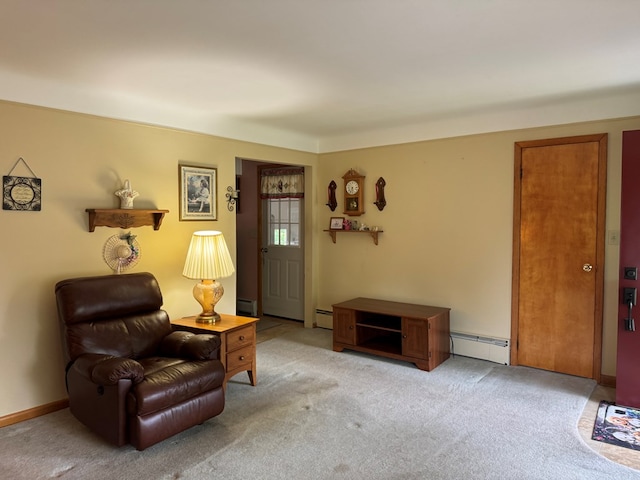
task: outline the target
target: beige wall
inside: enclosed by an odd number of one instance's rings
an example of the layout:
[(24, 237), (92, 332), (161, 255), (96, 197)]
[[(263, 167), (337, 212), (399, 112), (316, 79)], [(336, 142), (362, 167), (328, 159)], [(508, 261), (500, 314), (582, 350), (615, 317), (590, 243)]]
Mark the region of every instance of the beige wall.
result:
[[(366, 213), (358, 220), (384, 228), (376, 247), (368, 236), (339, 234), (335, 245), (327, 233), (322, 234), (318, 242), (319, 258), (318, 308), (329, 309), (332, 303), (363, 296), (451, 307), (451, 328), (456, 331), (506, 338), (510, 338), (514, 142), (519, 141), (607, 132), (609, 136), (607, 210), (607, 230), (619, 230), (621, 135), (622, 130), (640, 129), (640, 118), (512, 131), (334, 153), (321, 155), (318, 184), (325, 187), (333, 178), (342, 189), (342, 177), (350, 167), (366, 175), (365, 190)], [(603, 374), (615, 376), (618, 255), (618, 246), (606, 244), (603, 358)], [(376, 180), (381, 176), (386, 180), (387, 207), (381, 212), (373, 205)], [(333, 213), (326, 207), (319, 207), (319, 224), (328, 228), (330, 216), (342, 216), (342, 197), (340, 193), (338, 208)]]
[[(506, 132), (319, 155), (35, 107), (0, 102), (0, 161), (5, 176), (18, 157), (23, 157), (43, 182), (42, 212), (0, 212), (0, 363), (4, 365), (0, 395), (0, 417), (65, 398), (63, 371), (53, 289), (56, 280), (73, 276), (111, 273), (101, 258), (105, 239), (121, 230), (99, 227), (89, 234), (85, 208), (110, 208), (119, 205), (113, 193), (127, 177), (140, 194), (135, 203), (137, 208), (152, 207), (170, 210), (159, 232), (147, 227), (135, 229), (143, 254), (136, 271), (152, 271), (160, 282), (167, 311), (173, 317), (194, 313), (195, 302), (191, 296), (192, 281), (180, 276), (191, 232), (209, 227), (223, 231), (235, 259), (235, 213), (227, 211), (223, 193), (227, 185), (234, 185), (235, 158), (306, 165), (306, 268), (307, 324), (312, 320), (314, 310), (356, 296), (375, 296), (387, 299), (451, 306), (453, 330), (503, 337), (510, 336), (511, 261), (513, 184), (513, 145), (514, 141), (604, 132), (609, 133), (607, 230), (619, 230), (621, 131), (640, 128), (640, 118)], [(331, 216), (341, 215), (342, 197), (335, 213), (326, 208), (326, 186), (332, 178), (342, 187), (342, 175), (351, 167), (366, 175), (366, 214), (359, 220), (384, 228), (378, 247), (365, 235), (339, 236), (335, 245), (324, 231)], [(178, 161), (218, 167), (218, 222), (178, 222)], [(615, 376), (618, 246), (607, 244), (603, 374)], [(385, 177), (388, 206), (380, 213), (372, 203), (375, 180)], [(226, 291), (219, 310), (232, 313), (235, 308), (235, 276), (222, 281)], [(28, 175), (20, 168), (14, 175)]]
[[(135, 271), (150, 271), (158, 278), (164, 297), (165, 308), (172, 317), (194, 314), (197, 306), (191, 294), (193, 281), (181, 276), (184, 259), (192, 232), (201, 229), (217, 229), (222, 231), (235, 259), (235, 213), (229, 212), (223, 200), (227, 185), (235, 185), (235, 157), (239, 157), (306, 165), (315, 165), (317, 155), (243, 142), (16, 104), (0, 102), (0, 163), (3, 175), (7, 174), (17, 159), (22, 156), (42, 181), (42, 212), (0, 211), (0, 361), (3, 368), (0, 396), (0, 417), (65, 398), (62, 361), (53, 289), (57, 281), (67, 277), (112, 273), (102, 259), (102, 249), (107, 238), (122, 231), (98, 226), (93, 234), (88, 232), (86, 208), (116, 208), (120, 203), (113, 193), (127, 178), (141, 195), (134, 201), (137, 208), (158, 208), (170, 210), (158, 232), (148, 227), (133, 229), (143, 252)], [(178, 222), (178, 165), (179, 161), (213, 166), (218, 168), (218, 222)], [(220, 280), (227, 291), (217, 310), (235, 313), (236, 280), (235, 276)], [(29, 176), (29, 172), (21, 166), (12, 174)]]

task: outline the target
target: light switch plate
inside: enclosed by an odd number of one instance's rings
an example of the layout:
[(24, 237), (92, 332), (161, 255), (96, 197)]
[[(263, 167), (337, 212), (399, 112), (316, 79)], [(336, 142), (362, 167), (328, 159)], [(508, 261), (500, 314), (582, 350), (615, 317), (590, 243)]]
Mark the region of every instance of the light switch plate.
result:
[(620, 231), (618, 230), (608, 230), (607, 233), (607, 241), (609, 245), (619, 245), (620, 243)]

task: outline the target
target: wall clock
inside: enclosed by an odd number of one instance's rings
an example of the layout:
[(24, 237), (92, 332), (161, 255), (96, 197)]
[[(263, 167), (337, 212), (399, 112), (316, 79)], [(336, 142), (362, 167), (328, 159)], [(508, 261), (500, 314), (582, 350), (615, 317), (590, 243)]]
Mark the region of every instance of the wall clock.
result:
[(363, 197), (364, 185), (364, 181), (365, 177), (359, 174), (355, 170), (351, 169), (343, 176), (344, 182), (344, 214), (351, 216), (359, 216), (365, 213), (364, 210), (364, 201)]

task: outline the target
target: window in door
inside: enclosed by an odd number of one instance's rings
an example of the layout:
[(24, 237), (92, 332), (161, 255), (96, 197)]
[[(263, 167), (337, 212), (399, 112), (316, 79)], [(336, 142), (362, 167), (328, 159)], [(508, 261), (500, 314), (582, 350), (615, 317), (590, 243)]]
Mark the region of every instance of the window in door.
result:
[(301, 198), (270, 198), (267, 205), (268, 211), (268, 219), (269, 245), (300, 247), (300, 231), (301, 227), (300, 223), (301, 219), (300, 211), (301, 207)]

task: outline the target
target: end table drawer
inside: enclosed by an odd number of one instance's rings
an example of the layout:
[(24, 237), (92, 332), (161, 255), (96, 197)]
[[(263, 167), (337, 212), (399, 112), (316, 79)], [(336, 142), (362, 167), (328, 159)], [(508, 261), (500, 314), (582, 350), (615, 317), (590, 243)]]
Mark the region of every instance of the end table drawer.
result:
[(254, 352), (254, 347), (251, 345), (245, 347), (238, 350), (232, 352), (228, 352), (226, 358), (227, 361), (226, 368), (227, 371), (232, 371), (243, 366), (252, 364)]
[(255, 329), (253, 325), (249, 325), (249, 326), (227, 333), (227, 351), (230, 352), (243, 347), (247, 345), (253, 345), (255, 342)]

